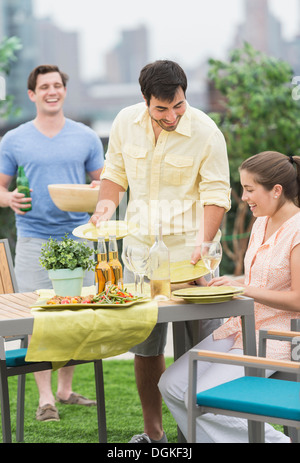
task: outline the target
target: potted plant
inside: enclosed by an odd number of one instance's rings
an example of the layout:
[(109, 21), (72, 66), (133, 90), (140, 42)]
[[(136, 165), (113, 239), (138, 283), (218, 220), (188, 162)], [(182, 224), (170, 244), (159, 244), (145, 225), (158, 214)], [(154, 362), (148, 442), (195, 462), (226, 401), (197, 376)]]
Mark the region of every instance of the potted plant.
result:
[(43, 245), (41, 251), (40, 264), (48, 270), (49, 277), (52, 282), (55, 294), (61, 296), (80, 296), (83, 282), (84, 272), (95, 268), (94, 250), (87, 246), (85, 242), (80, 242), (69, 238), (67, 233), (61, 242), (51, 238)]

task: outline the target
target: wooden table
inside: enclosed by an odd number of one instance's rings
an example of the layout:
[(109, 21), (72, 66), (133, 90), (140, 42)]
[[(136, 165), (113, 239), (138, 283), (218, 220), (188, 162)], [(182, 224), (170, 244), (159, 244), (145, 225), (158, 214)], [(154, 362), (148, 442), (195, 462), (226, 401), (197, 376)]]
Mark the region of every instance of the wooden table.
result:
[[(245, 297), (237, 297), (230, 301), (214, 304), (191, 304), (187, 303), (183, 300), (173, 300), (159, 303), (158, 318), (158, 323), (167, 322), (172, 322), (173, 328), (174, 360), (180, 357), (185, 351), (183, 328), (183, 321), (222, 318), (226, 318), (234, 316), (241, 316), (243, 335), (244, 353), (250, 355), (256, 355), (255, 331), (254, 310), (254, 303), (252, 299)], [(0, 295), (0, 336), (6, 336), (24, 334), (32, 334), (34, 319), (30, 309), (30, 305), (34, 304), (39, 297), (35, 292), (23, 293), (4, 294)]]

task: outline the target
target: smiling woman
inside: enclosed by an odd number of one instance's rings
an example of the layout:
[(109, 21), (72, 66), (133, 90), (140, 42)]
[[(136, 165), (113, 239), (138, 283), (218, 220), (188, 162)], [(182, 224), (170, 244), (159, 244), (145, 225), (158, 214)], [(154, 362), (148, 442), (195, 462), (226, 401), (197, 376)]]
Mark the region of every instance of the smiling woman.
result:
[[(209, 286), (233, 286), (244, 287), (243, 295), (254, 299), (255, 323), (257, 342), (260, 330), (269, 330), (290, 331), (292, 319), (300, 318), (299, 300), (300, 296), (300, 211), (299, 207), (300, 183), (300, 156), (289, 157), (277, 152), (264, 152), (247, 159), (241, 166), (240, 171), (243, 188), (243, 200), (247, 201), (256, 219), (251, 234), (245, 260), (245, 278), (237, 280), (224, 276), (210, 280)], [(165, 402), (172, 413), (182, 432), (187, 436), (187, 413), (188, 357), (187, 352), (164, 372), (158, 384)], [(233, 417), (224, 419), (222, 415), (203, 414), (197, 421), (197, 442), (228, 443), (248, 443), (247, 427), (241, 418)], [(231, 317), (225, 323), (197, 345), (194, 349), (243, 354), (241, 323), (240, 317)], [(204, 363), (198, 366), (197, 393), (244, 376), (243, 367)], [(268, 341), (266, 357), (286, 361), (291, 358), (291, 350), (289, 342)], [(290, 442), (289, 438), (266, 423), (265, 428), (265, 441), (272, 443)], [(273, 372), (268, 371), (266, 377)]]
[[(298, 264), (300, 256), (300, 247), (297, 242), (299, 231), (300, 205), (300, 157), (294, 156), (290, 157), (278, 152), (269, 151), (260, 153), (244, 161), (240, 168), (240, 174), (243, 191), (242, 199), (247, 202), (253, 215), (257, 219), (253, 227), (245, 259), (245, 273), (249, 275), (243, 280), (239, 280), (239, 284), (245, 287), (244, 295), (253, 298), (257, 303), (283, 311), (282, 317), (286, 324), (285, 329), (289, 329), (289, 319), (299, 311), (300, 282), (298, 268)], [(214, 280), (211, 284), (216, 285), (233, 284), (231, 278), (225, 276)], [(259, 328), (266, 329), (266, 316), (272, 318), (268, 312), (264, 316), (260, 309), (259, 323), (264, 323)], [(280, 312), (276, 312), (273, 318), (280, 316)], [(259, 264), (260, 260), (264, 264)]]
[(296, 210), (297, 208), (295, 202), (300, 205), (298, 192), (297, 173), (294, 167), (297, 158), (289, 157), (277, 152), (270, 151), (261, 153), (256, 157), (252, 157), (243, 162), (240, 168), (241, 183), (243, 187), (243, 193), (242, 200), (247, 202), (254, 216), (267, 216), (271, 217), (280, 210), (280, 215), (283, 219), (283, 212), (282, 207), (288, 204)]
[(242, 170), (240, 174), (241, 179), (241, 183), (243, 187), (243, 191), (242, 200), (248, 203), (250, 209), (254, 216), (254, 217), (272, 215), (274, 211), (278, 205), (278, 201), (274, 201), (278, 199), (278, 194), (276, 194), (277, 188), (269, 192), (260, 184), (256, 182), (254, 176), (246, 170)]

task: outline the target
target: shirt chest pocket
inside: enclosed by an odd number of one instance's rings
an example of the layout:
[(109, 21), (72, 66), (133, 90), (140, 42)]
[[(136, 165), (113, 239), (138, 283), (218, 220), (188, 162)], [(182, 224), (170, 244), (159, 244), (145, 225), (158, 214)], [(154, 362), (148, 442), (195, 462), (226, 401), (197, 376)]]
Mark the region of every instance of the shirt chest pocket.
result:
[(193, 170), (194, 161), (193, 157), (183, 156), (169, 154), (165, 156), (164, 165), (164, 171), (163, 178), (165, 183), (173, 185), (180, 185), (187, 184), (190, 180), (192, 176)]
[(146, 177), (146, 163), (147, 149), (135, 145), (129, 144), (124, 145), (124, 158), (127, 176), (137, 179), (141, 179)]

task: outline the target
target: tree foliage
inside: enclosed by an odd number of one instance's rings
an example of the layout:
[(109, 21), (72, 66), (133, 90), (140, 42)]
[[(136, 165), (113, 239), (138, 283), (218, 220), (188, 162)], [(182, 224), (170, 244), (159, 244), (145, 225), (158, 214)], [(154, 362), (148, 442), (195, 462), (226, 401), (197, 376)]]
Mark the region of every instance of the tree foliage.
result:
[(241, 190), (238, 169), (243, 160), (262, 151), (279, 151), (285, 154), (300, 155), (299, 134), (300, 127), (299, 108), (299, 101), (293, 97), (292, 87), (293, 71), (290, 65), (286, 62), (264, 54), (256, 50), (246, 42), (243, 47), (232, 51), (228, 61), (210, 60), (209, 77), (215, 88), (222, 94), (223, 112), (210, 114), (224, 134), (227, 143), (231, 177), (233, 208), (232, 213), (228, 214), (225, 233), (233, 235), (231, 247), (226, 240), (223, 246), (226, 253), (235, 264), (234, 274), (240, 274), (243, 270), (243, 260), (247, 242), (247, 238), (237, 239), (247, 235), (252, 225), (247, 206), (240, 201)]
[[(21, 45), (20, 40), (16, 37), (11, 37), (9, 38), (4, 38), (0, 44), (0, 75), (1, 80), (0, 84), (5, 85), (6, 76), (8, 76), (11, 68), (11, 64), (17, 59), (16, 52), (21, 49)], [(0, 238), (4, 237), (9, 239), (11, 249), (13, 254), (14, 254), (15, 241), (16, 237), (14, 213), (10, 208), (0, 208)], [(5, 99), (0, 99), (0, 118), (6, 118), (11, 114), (16, 114), (19, 110), (14, 108), (14, 96), (5, 94)], [(11, 188), (15, 188), (15, 182), (11, 187)]]
[[(0, 44), (0, 74), (2, 74), (0, 84), (5, 86), (5, 78), (3, 74), (6, 76), (9, 75), (12, 63), (17, 60), (16, 52), (22, 48), (21, 42), (18, 38), (13, 36), (9, 38), (4, 38)], [(14, 107), (14, 99), (13, 95), (5, 95), (5, 99), (0, 99), (0, 118), (7, 118), (10, 114), (14, 113), (15, 114), (19, 113), (19, 109)]]

